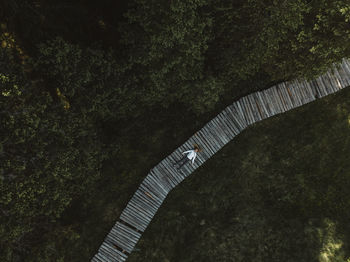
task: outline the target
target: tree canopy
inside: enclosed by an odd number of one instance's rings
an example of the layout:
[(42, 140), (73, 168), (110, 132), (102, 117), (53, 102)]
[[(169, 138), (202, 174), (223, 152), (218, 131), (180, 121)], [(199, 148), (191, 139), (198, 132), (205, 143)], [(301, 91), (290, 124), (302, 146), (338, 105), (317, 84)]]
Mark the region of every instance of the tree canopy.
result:
[[(155, 143), (160, 151), (174, 137), (173, 143), (181, 143), (186, 137), (176, 138), (180, 129), (185, 129), (183, 135), (192, 132), (186, 119), (200, 125), (226, 105), (227, 101), (266, 87), (269, 83), (299, 78), (313, 78), (323, 72), (331, 65), (350, 55), (350, 10), (348, 1), (270, 0), (229, 1), (225, 0), (198, 0), (186, 1), (144, 0), (122, 1), (103, 0), (98, 2), (59, 0), (5, 0), (0, 2), (0, 181), (0, 260), (5, 261), (27, 260), (34, 258), (38, 261), (57, 261), (68, 259), (72, 247), (83, 234), (74, 222), (63, 220), (77, 202), (86, 208), (90, 192), (99, 192), (102, 183), (112, 191), (125, 192), (138, 180), (133, 161), (148, 162), (141, 147), (151, 148)], [(116, 184), (107, 185), (110, 172), (120, 178)], [(121, 173), (116, 175), (111, 171), (115, 164)], [(88, 257), (93, 247), (83, 248)]]

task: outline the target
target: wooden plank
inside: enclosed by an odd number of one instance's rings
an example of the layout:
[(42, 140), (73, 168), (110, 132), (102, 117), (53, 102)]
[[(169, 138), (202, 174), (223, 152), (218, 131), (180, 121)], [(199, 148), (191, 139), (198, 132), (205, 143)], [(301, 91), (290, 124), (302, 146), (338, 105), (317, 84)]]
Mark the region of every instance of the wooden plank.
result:
[(110, 232), (109, 233), (105, 239), (104, 243), (109, 243), (109, 244), (117, 246), (122, 249), (130, 253), (132, 252), (134, 244), (129, 242), (128, 240), (120, 236), (120, 232), (118, 232), (119, 234), (118, 234)]
[[(150, 214), (145, 213), (144, 210), (137, 206), (136, 207), (134, 203), (129, 202), (127, 206), (123, 211), (129, 218), (133, 218), (135, 220), (133, 221), (138, 221), (143, 227), (144, 230), (148, 225), (152, 218), (152, 215)], [(125, 222), (127, 222), (132, 225), (132, 224), (127, 221)]]
[(344, 59), (341, 64), (340, 68), (338, 68), (338, 71), (340, 75), (342, 78), (344, 85), (343, 89), (344, 88), (348, 87), (350, 84), (350, 73), (349, 69), (344, 62)]
[(182, 179), (178, 178), (180, 177), (175, 176), (176, 172), (177, 171), (167, 165), (165, 162), (161, 162), (157, 165), (159, 165), (159, 167), (163, 169), (165, 173), (165, 176), (171, 181), (175, 188), (180, 182), (182, 182)]
[(237, 101), (232, 104), (233, 108), (231, 109), (235, 109), (232, 111), (234, 112), (236, 117), (241, 120), (241, 124), (242, 123), (244, 128), (246, 128), (248, 125), (248, 123), (244, 115), (241, 104), (240, 105), (239, 101)]
[(302, 103), (303, 101), (303, 105), (307, 104), (309, 102), (310, 98), (306, 91), (304, 84), (303, 86), (303, 81), (299, 81), (301, 82), (298, 82), (299, 88), (303, 99)]
[(274, 86), (270, 88), (272, 92), (274, 98), (280, 110), (280, 113), (282, 113), (286, 111), (285, 107), (284, 106), (283, 101), (281, 99), (279, 94), (278, 93), (277, 89), (277, 85)]
[(136, 203), (140, 205), (145, 209), (152, 215), (157, 211), (159, 207), (155, 201), (150, 198), (146, 193), (145, 195), (144, 191), (139, 188), (135, 193), (132, 199), (130, 200), (132, 203)]
[(105, 241), (107, 243), (111, 243), (109, 244), (115, 245), (129, 253), (131, 253), (136, 243), (132, 242), (130, 241), (132, 240), (128, 239), (126, 235), (123, 234), (126, 232), (117, 231), (114, 229), (112, 229)]
[(339, 64), (341, 65), (334, 66), (333, 70), (335, 77), (338, 81), (338, 89), (342, 89), (346, 87), (347, 87), (348, 83), (347, 85), (346, 78), (344, 78), (344, 72), (342, 66), (342, 64)]
[(315, 79), (315, 82), (317, 86), (319, 92), (319, 96), (320, 98), (325, 96), (327, 95), (326, 90), (324, 86), (324, 84), (322, 78), (323, 77), (319, 77)]
[(214, 154), (221, 148), (218, 144), (214, 142), (214, 138), (212, 134), (208, 131), (206, 127), (204, 126), (198, 133), (200, 136), (201, 134), (203, 138), (212, 149)]
[(170, 192), (174, 187), (174, 186), (166, 177), (163, 170), (162, 170), (157, 166), (156, 166), (150, 171), (156, 174), (161, 184), (166, 187), (169, 191)]
[(163, 165), (162, 166), (166, 167), (167, 171), (172, 175), (175, 175), (176, 173), (176, 171), (169, 161), (169, 159), (167, 158), (165, 158), (159, 163)]
[(253, 94), (251, 94), (247, 96), (248, 102), (249, 100), (249, 105), (252, 112), (253, 113), (254, 121), (255, 122), (261, 121), (263, 119), (261, 110), (258, 106)]
[(301, 82), (297, 81), (296, 86), (297, 84), (298, 89), (297, 87), (297, 91), (298, 91), (301, 98), (302, 105), (306, 104), (307, 102), (307, 98), (303, 88), (301, 84)]
[(346, 86), (347, 88), (350, 84), (350, 67), (349, 67), (347, 59), (343, 59), (342, 62), (342, 66), (341, 66), (343, 73), (344, 71), (343, 76), (344, 80), (346, 84)]
[(304, 99), (300, 88), (299, 83), (298, 81), (294, 81), (293, 90), (294, 88), (294, 93), (300, 102), (301, 103), (297, 106), (300, 106), (304, 104)]
[(322, 78), (324, 81), (326, 87), (328, 91), (328, 94), (331, 94), (337, 91), (338, 91), (338, 89), (336, 85), (336, 81), (332, 75), (328, 70), (322, 77)]
[(147, 221), (145, 221), (143, 217), (140, 216), (138, 212), (133, 212), (135, 211), (131, 210), (125, 208), (122, 213), (120, 217), (120, 219), (135, 227), (137, 229), (141, 231), (143, 231), (147, 228), (148, 224)]
[(236, 126), (239, 131), (240, 132), (246, 128), (246, 125), (244, 124), (242, 119), (238, 116), (238, 112), (236, 112), (236, 110), (233, 105), (229, 106), (225, 109), (227, 111), (227, 115), (229, 116), (232, 123)]
[(177, 182), (169, 178), (168, 173), (168, 172), (163, 166), (160, 162), (158, 165), (153, 168), (153, 170), (155, 170), (160, 171), (158, 172), (162, 174), (162, 176), (160, 176), (160, 180), (164, 183), (167, 183), (170, 187), (172, 189), (178, 184)]
[(147, 227), (152, 218), (154, 214), (152, 211), (146, 209), (148, 208), (144, 207), (141, 207), (145, 204), (141, 202), (137, 202), (133, 201), (134, 202), (129, 201), (127, 207), (123, 210), (125, 211), (130, 215), (135, 218), (138, 218), (142, 224), (146, 227)]
[(220, 122), (220, 121), (217, 117), (213, 119), (208, 123), (211, 127), (211, 131), (215, 133), (221, 140), (224, 144), (224, 145), (228, 143), (231, 139), (230, 139), (229, 135), (226, 134), (227, 130), (225, 130)]
[(247, 99), (247, 97), (243, 97), (237, 101), (241, 104), (244, 115), (248, 124), (251, 125), (256, 122), (254, 120), (253, 114), (250, 109), (249, 107), (249, 103)]
[(257, 92), (252, 95), (254, 96), (252, 96), (255, 103), (255, 105), (259, 112), (259, 115), (261, 119), (265, 119), (269, 117), (269, 113), (265, 105), (260, 92)]
[(117, 256), (113, 252), (115, 248), (109, 245), (107, 245), (106, 241), (104, 241), (100, 250), (100, 254), (102, 255), (110, 261), (114, 261), (115, 260)]
[(278, 94), (282, 104), (284, 110), (287, 111), (290, 109), (288, 105), (288, 99), (283, 92), (283, 84), (281, 83), (276, 86), (277, 95)]
[(294, 108), (294, 104), (293, 97), (292, 98), (291, 93), (286, 83), (283, 83), (282, 87), (282, 91), (284, 94), (288, 102), (289, 110), (293, 109)]
[(240, 104), (241, 102), (242, 108), (244, 112), (247, 117), (248, 121), (249, 121), (248, 124), (251, 125), (255, 123), (253, 112), (251, 110), (247, 96), (243, 97), (239, 100)]
[(231, 108), (234, 114), (233, 115), (242, 125), (243, 129), (245, 129), (248, 125), (248, 124), (244, 116), (240, 103), (237, 101), (233, 103), (230, 108)]
[(140, 201), (145, 205), (147, 205), (147, 208), (154, 214), (156, 213), (160, 205), (158, 205), (156, 201), (149, 196), (151, 196), (149, 193), (147, 194), (143, 191), (140, 190), (140, 187), (136, 194), (135, 192), (134, 198), (136, 202), (139, 201)]
[(141, 185), (145, 190), (149, 190), (152, 194), (155, 194), (160, 201), (162, 201), (166, 198), (167, 194), (166, 190), (159, 184), (153, 180), (154, 178), (149, 175), (147, 175), (147, 176), (144, 180)]
[(111, 253), (113, 254), (108, 256), (111, 256), (113, 260), (104, 260), (107, 261), (126, 261), (127, 257), (127, 255), (121, 252), (114, 247), (113, 244), (108, 243), (104, 242), (103, 242), (99, 250), (100, 251), (101, 251), (100, 253), (106, 254), (106, 255)]
[(272, 110), (273, 108), (274, 114), (278, 114), (282, 112), (277, 100), (276, 99), (276, 95), (271, 88), (269, 89), (268, 89), (264, 91), (266, 95), (270, 101), (271, 105)]
[(209, 158), (215, 154), (216, 153), (216, 149), (208, 142), (207, 137), (206, 137), (204, 132), (202, 131), (198, 131), (196, 134), (199, 139), (200, 139), (201, 143), (201, 145), (205, 145), (206, 153), (208, 155), (208, 159)]
[(235, 136), (237, 135), (243, 130), (241, 126), (237, 120), (235, 119), (233, 114), (231, 110), (230, 112), (230, 107), (228, 107), (224, 110), (223, 111), (223, 117), (231, 127), (234, 131)]
[(213, 136), (207, 129), (203, 127), (198, 133), (203, 136), (203, 138), (206, 142), (212, 149), (214, 154), (220, 149), (220, 146), (214, 141), (214, 137)]
[(243, 114), (243, 116), (245, 120), (248, 125), (251, 125), (251, 121), (252, 122), (250, 118), (249, 113), (244, 102), (244, 97), (240, 98), (237, 102), (237, 104), (239, 104), (242, 110)]
[(343, 76), (348, 87), (349, 84), (350, 86), (350, 65), (348, 60), (347, 59), (343, 59), (342, 63), (342, 67), (344, 74), (344, 76)]
[(133, 226), (138, 230), (144, 232), (148, 225), (147, 221), (138, 213), (132, 212), (129, 211), (131, 210), (126, 210), (124, 209), (122, 214), (119, 219)]
[[(179, 181), (180, 184), (185, 178), (184, 174), (183, 176), (179, 171), (178, 173), (177, 167), (174, 167), (173, 163), (176, 163), (177, 159), (173, 159), (174, 155), (171, 155), (171, 158), (170, 156), (167, 162), (166, 161), (167, 168), (170, 168), (174, 170), (175, 172), (171, 174), (173, 176), (177, 178), (175, 179)], [(179, 159), (180, 161), (180, 158)]]
[(223, 117), (224, 113), (221, 112), (221, 113), (216, 116), (217, 121), (219, 125), (225, 134), (229, 142), (230, 141), (235, 137), (235, 132), (232, 128), (231, 124), (227, 121), (227, 119)]
[(295, 108), (301, 106), (303, 104), (302, 99), (300, 95), (299, 87), (298, 86), (297, 81), (293, 81), (291, 86), (289, 90), (291, 91), (292, 95), (293, 98), (295, 102), (294, 107)]
[(110, 255), (107, 255), (105, 251), (103, 250), (101, 251), (97, 254), (97, 257), (102, 261), (107, 262), (116, 261), (115, 258), (110, 258)]
[(221, 129), (219, 125), (216, 120), (215, 122), (211, 120), (206, 125), (206, 127), (211, 134), (212, 134), (214, 138), (218, 140), (224, 145), (229, 141), (225, 134), (224, 133)]
[(146, 178), (146, 179), (145, 183), (151, 186), (161, 194), (163, 199), (166, 197), (169, 192), (160, 182), (157, 177), (156, 177), (150, 173), (149, 173)]
[(290, 95), (287, 89), (287, 87), (285, 83), (281, 83), (279, 86), (279, 91), (280, 93), (283, 97), (286, 109), (286, 110), (290, 110), (294, 108), (292, 100)]
[(147, 223), (148, 222), (151, 220), (156, 211), (151, 208), (151, 206), (144, 202), (139, 199), (134, 195), (134, 197), (129, 201), (128, 206), (124, 209), (131, 212), (135, 212), (143, 221)]
[(203, 132), (201, 132), (201, 130), (197, 132), (196, 131), (196, 136), (197, 136), (200, 142), (200, 145), (204, 145), (205, 148), (207, 153), (206, 154), (210, 157), (215, 154), (216, 151), (215, 150), (211, 145), (212, 144), (209, 144)]
[(96, 255), (95, 253), (95, 255), (91, 260), (91, 262), (105, 262), (107, 261), (103, 259), (99, 254), (98, 252)]
[(317, 98), (321, 97), (321, 92), (316, 81), (317, 80), (312, 80), (308, 82), (312, 90), (312, 92), (315, 98)]
[(163, 175), (157, 170), (155, 170), (152, 168), (149, 173), (149, 175), (153, 177), (155, 181), (157, 181), (158, 184), (166, 190), (167, 194), (172, 190), (170, 189), (172, 189), (170, 185), (162, 180)]
[(268, 117), (270, 117), (274, 115), (275, 114), (273, 109), (272, 108), (271, 102), (269, 98), (267, 97), (266, 92), (262, 92), (264, 91), (260, 92), (259, 91), (259, 96), (265, 109), (266, 109)]
[(223, 117), (225, 118), (227, 123), (231, 126), (232, 131), (235, 137), (236, 136), (239, 134), (240, 134), (241, 130), (242, 130), (238, 122), (234, 119), (232, 114), (230, 114), (228, 110), (226, 111), (225, 112), (225, 113)]
[(133, 217), (127, 212), (124, 212), (124, 209), (123, 212), (119, 218), (122, 221), (129, 224), (134, 227), (138, 230), (143, 232), (146, 228), (148, 226), (143, 225), (143, 224)]
[(279, 100), (278, 102), (276, 94), (272, 88), (271, 88), (267, 90), (266, 90), (270, 100), (273, 108), (274, 108), (275, 114), (279, 114), (283, 112), (280, 105), (279, 104)]
[(139, 191), (146, 196), (146, 198), (150, 199), (150, 200), (157, 208), (157, 210), (162, 203), (164, 198), (162, 197), (160, 198), (157, 192), (154, 192), (154, 188), (153, 190), (150, 186), (146, 186), (145, 182), (144, 184), (143, 182), (139, 187)]
[(329, 78), (329, 75), (327, 71), (325, 74), (321, 76), (322, 79), (324, 83), (328, 82), (327, 83), (329, 84), (325, 84), (325, 87), (327, 92), (327, 95), (332, 94), (334, 92), (331, 78)]
[[(164, 163), (163, 163), (166, 169), (167, 168), (169, 170), (174, 170), (174, 172), (170, 173), (170, 176), (178, 182), (178, 184), (182, 182), (185, 178), (185, 177), (178, 172), (172, 165), (169, 161), (164, 161)], [(196, 165), (198, 162), (197, 160)]]
[(230, 135), (230, 140), (232, 140), (239, 132), (238, 128), (234, 125), (232, 121), (230, 121), (230, 119), (227, 113), (228, 112), (224, 110), (217, 116), (226, 128), (228, 132)]
[(335, 69), (334, 69), (332, 70), (331, 70), (326, 73), (331, 81), (331, 85), (333, 90), (333, 93), (338, 91), (343, 88), (342, 87), (342, 86), (339, 79), (338, 78), (335, 74)]
[(286, 90), (292, 104), (292, 108), (294, 108), (298, 106), (298, 102), (293, 91), (293, 83), (291, 82), (286, 82), (285, 85)]
[(138, 232), (134, 231), (126, 226), (118, 222), (117, 223), (112, 229), (108, 235), (108, 240), (110, 240), (112, 244), (113, 244), (125, 250), (129, 253), (131, 253), (134, 247), (138, 241), (141, 236)]
[(253, 124), (261, 120), (261, 118), (257, 108), (256, 109), (256, 104), (252, 95), (247, 95), (246, 97), (247, 105), (250, 111), (252, 116), (253, 121), (252, 125)]
[[(125, 261), (127, 257), (126, 255), (116, 249), (113, 245), (109, 243), (103, 242), (99, 250), (99, 254), (103, 262), (104, 261), (109, 261), (107, 262), (116, 261)], [(123, 256), (118, 253), (120, 253), (126, 256)]]
[(161, 201), (157, 202), (156, 199), (155, 195), (154, 197), (150, 192), (144, 191), (140, 186), (139, 189), (135, 192), (134, 196), (135, 200), (133, 201), (136, 201), (141, 200), (146, 202), (144, 203), (148, 205), (151, 210), (155, 212), (158, 210), (159, 206), (162, 202)]
[(332, 78), (330, 73), (328, 72), (327, 72), (323, 75), (322, 76), (322, 81), (323, 81), (327, 91), (327, 95), (334, 93), (334, 92), (338, 90), (337, 89), (334, 82), (333, 78)]
[(308, 101), (310, 102), (315, 100), (315, 95), (314, 91), (311, 86), (310, 82), (306, 81), (303, 81), (303, 86), (304, 86), (308, 97)]
[(209, 123), (207, 123), (203, 128), (203, 129), (207, 134), (209, 139), (210, 136), (211, 138), (212, 139), (208, 142), (214, 144), (215, 144), (217, 149), (220, 150), (225, 144), (225, 143), (218, 135), (215, 131), (213, 131)]
[(120, 230), (119, 229), (127, 232), (130, 236), (130, 237), (134, 243), (138, 243), (137, 242), (142, 235), (142, 234), (136, 231), (128, 226), (123, 224), (119, 222), (115, 222), (117, 223), (112, 227), (116, 230)]

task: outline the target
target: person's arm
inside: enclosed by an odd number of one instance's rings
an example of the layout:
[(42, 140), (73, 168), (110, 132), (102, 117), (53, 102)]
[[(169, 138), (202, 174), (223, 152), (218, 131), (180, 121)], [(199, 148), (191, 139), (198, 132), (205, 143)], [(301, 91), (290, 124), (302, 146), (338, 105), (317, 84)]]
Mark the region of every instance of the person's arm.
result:
[(193, 150), (188, 150), (190, 151), (186, 151), (181, 154), (183, 154), (191, 152)]
[(192, 160), (192, 166), (194, 164), (194, 160), (195, 160), (197, 154), (195, 154)]

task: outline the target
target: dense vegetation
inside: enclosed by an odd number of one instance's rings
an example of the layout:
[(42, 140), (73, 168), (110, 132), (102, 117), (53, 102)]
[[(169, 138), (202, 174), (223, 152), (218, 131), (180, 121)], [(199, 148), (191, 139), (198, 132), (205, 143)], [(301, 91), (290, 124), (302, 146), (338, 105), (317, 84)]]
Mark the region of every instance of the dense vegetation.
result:
[[(267, 87), (274, 82), (299, 77), (311, 78), (322, 72), (333, 63), (350, 54), (349, 40), (350, 36), (350, 9), (346, 1), (309, 1), (303, 0), (281, 1), (219, 1), (215, 0), (171, 1), (149, 0), (119, 1), (103, 0), (96, 2), (57, 0), (5, 0), (0, 2), (1, 47), (0, 52), (0, 212), (0, 261), (85, 261), (91, 256), (148, 169), (171, 151), (224, 106), (239, 96)], [(268, 192), (261, 192), (274, 206), (279, 197)], [(301, 200), (292, 205), (290, 212), (306, 208)], [(301, 184), (300, 180), (285, 184), (284, 191)], [(278, 168), (271, 161), (267, 168)], [(298, 168), (295, 162), (290, 169)]]
[(214, 261), (254, 261), (342, 262), (350, 261), (350, 228), (349, 224), (350, 210), (350, 166), (349, 162), (350, 146), (350, 89), (344, 91), (289, 112), (260, 122), (249, 128), (237, 137), (179, 186), (172, 191), (129, 258), (129, 262), (136, 261)]

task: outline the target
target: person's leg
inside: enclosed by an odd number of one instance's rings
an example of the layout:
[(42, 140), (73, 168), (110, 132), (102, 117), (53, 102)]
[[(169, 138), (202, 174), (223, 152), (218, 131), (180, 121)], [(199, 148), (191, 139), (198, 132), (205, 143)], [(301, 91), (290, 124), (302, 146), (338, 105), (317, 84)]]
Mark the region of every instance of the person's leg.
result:
[(188, 162), (190, 161), (190, 159), (186, 157), (186, 158), (181, 165), (179, 165), (178, 169), (179, 169)]
[(183, 162), (187, 160), (185, 159), (188, 159), (186, 155), (184, 156), (182, 156), (184, 157), (175, 163), (175, 164), (179, 165)]

